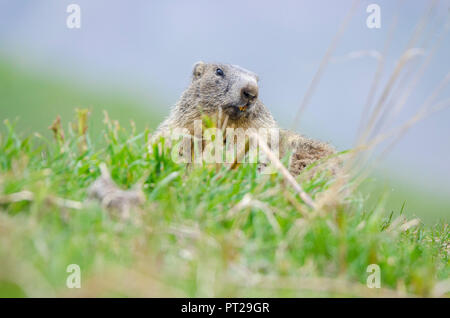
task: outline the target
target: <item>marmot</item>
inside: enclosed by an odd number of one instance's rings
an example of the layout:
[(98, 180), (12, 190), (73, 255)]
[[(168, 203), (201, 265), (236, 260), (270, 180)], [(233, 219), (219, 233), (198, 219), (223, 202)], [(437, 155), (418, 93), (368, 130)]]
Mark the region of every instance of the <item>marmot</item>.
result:
[[(163, 121), (157, 129), (153, 138), (155, 142), (161, 135), (169, 132), (175, 128), (187, 128), (192, 135), (194, 120), (200, 120), (203, 115), (214, 117), (220, 112), (228, 116), (226, 128), (279, 128), (271, 113), (258, 98), (258, 76), (254, 73), (236, 65), (198, 62), (193, 67), (191, 84), (183, 93), (179, 100), (171, 111), (167, 119)], [(336, 152), (329, 144), (307, 138), (287, 130), (280, 129), (280, 155), (282, 156), (289, 151), (293, 151), (290, 160), (289, 169), (294, 175), (298, 175), (305, 167), (319, 159), (324, 158)]]

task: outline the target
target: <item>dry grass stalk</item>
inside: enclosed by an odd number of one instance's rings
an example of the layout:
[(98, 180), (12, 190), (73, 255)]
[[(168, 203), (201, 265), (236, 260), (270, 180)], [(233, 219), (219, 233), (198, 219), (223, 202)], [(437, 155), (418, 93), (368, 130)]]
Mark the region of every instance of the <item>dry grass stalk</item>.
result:
[(58, 115), (51, 125), (48, 128), (53, 132), (54, 136), (54, 137), (59, 143), (64, 142), (64, 138), (65, 138), (64, 134), (64, 130), (62, 128), (60, 115)]
[[(26, 190), (6, 195), (0, 196), (0, 204), (7, 204), (19, 202), (24, 201), (33, 201), (35, 198), (34, 194), (29, 191)], [(50, 203), (60, 207), (73, 209), (78, 210), (82, 209), (83, 206), (81, 202), (57, 197), (53, 196), (50, 196), (46, 198)]]
[[(448, 24), (443, 30), (424, 61), (420, 66), (414, 77), (408, 72), (409, 85), (402, 85), (399, 89), (395, 84), (410, 60), (416, 56), (421, 55), (424, 50), (412, 47), (423, 32), (424, 26), (429, 19), (436, 3), (434, 1), (417, 26), (409, 42), (405, 51), (402, 55), (384, 87), (375, 107), (367, 121), (362, 116), (360, 127), (367, 126), (359, 134), (355, 148), (350, 153), (350, 157), (346, 162), (342, 170), (336, 177), (336, 182), (327, 190), (326, 194), (322, 196), (322, 200), (317, 202), (320, 207), (330, 203), (334, 200), (340, 201), (339, 192), (350, 176), (355, 177), (349, 186), (350, 191), (356, 189), (361, 183), (375, 168), (374, 164), (370, 165), (369, 156), (374, 152), (377, 145), (389, 138), (395, 138), (374, 161), (379, 162), (392, 148), (395, 143), (418, 121), (434, 112), (449, 106), (449, 100), (445, 100), (432, 105), (439, 94), (449, 81), (448, 74), (420, 108), (418, 112), (399, 127), (395, 127), (382, 134), (378, 133), (385, 124), (387, 120), (398, 114), (404, 105), (423, 74), (446, 35), (448, 30)], [(373, 81), (365, 107), (366, 111), (371, 108), (371, 101), (379, 82), (379, 77)], [(389, 96), (396, 94), (400, 96), (393, 108), (388, 106)], [(379, 64), (379, 70), (383, 67)]]
[(284, 178), (294, 189), (299, 195), (302, 199), (310, 208), (315, 209), (316, 205), (310, 196), (305, 192), (292, 175), (288, 170), (281, 162), (277, 156), (272, 152), (266, 143), (257, 133), (253, 134), (256, 139), (260, 148), (265, 154), (271, 162)]
[(339, 28), (326, 52), (321, 62), (319, 67), (312, 80), (304, 96), (299, 109), (296, 114), (291, 128), (294, 129), (298, 126), (298, 123), (311, 98), (330, 59), (332, 54), (345, 31), (348, 24), (355, 12), (358, 6), (359, 2), (358, 0), (354, 0), (350, 10)]
[(90, 198), (98, 200), (104, 209), (113, 212), (118, 212), (122, 219), (126, 219), (130, 218), (131, 211), (135, 210), (139, 206), (145, 202), (145, 196), (141, 188), (142, 184), (138, 182), (134, 188), (129, 190), (121, 190), (112, 179), (110, 174), (105, 164), (100, 164), (101, 176), (95, 180), (93, 184), (88, 189), (88, 194)]

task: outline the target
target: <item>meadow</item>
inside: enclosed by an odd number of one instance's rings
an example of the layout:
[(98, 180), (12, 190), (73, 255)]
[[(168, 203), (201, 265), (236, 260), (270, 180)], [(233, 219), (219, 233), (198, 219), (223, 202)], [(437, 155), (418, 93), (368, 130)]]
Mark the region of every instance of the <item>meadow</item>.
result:
[[(441, 212), (430, 225), (407, 213), (405, 202), (393, 205), (382, 192), (372, 193), (370, 205), (366, 193), (359, 189), (312, 210), (280, 173), (260, 175), (255, 165), (247, 164), (231, 170), (224, 166), (206, 165), (187, 168), (172, 161), (169, 148), (162, 151), (149, 144), (149, 136), (159, 117), (148, 116), (138, 104), (116, 96), (103, 97), (71, 89), (56, 81), (26, 75), (3, 63), (0, 74), (2, 125), (0, 131), (0, 296), (32, 297), (36, 296), (139, 297), (167, 296), (202, 297), (269, 297), (334, 296), (350, 297), (449, 296), (449, 227)], [(130, 218), (124, 219), (88, 197), (88, 189), (99, 176), (102, 163), (106, 166), (116, 184), (123, 189), (141, 188), (144, 196), (143, 203), (132, 209)], [(328, 175), (318, 174), (311, 179), (299, 177), (295, 180), (311, 198), (319, 203), (336, 181)], [(81, 268), (81, 288), (67, 289), (68, 267), (72, 263)], [(380, 267), (381, 288), (370, 288), (370, 267), (371, 263)], [(47, 128), (61, 114), (62, 123), (53, 125), (54, 134)]]

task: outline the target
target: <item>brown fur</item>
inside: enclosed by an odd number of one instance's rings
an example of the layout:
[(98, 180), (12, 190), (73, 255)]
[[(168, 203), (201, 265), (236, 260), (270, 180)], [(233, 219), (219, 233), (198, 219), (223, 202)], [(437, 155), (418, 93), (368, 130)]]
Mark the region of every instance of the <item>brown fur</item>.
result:
[[(227, 128), (279, 128), (270, 112), (257, 97), (257, 92), (254, 100), (246, 104), (247, 100), (242, 95), (242, 87), (249, 85), (257, 86), (258, 78), (256, 74), (234, 65), (197, 62), (194, 67), (191, 84), (184, 92), (167, 119), (160, 124), (153, 138), (155, 142), (160, 136), (175, 128), (187, 128), (193, 135), (193, 126), (194, 120), (200, 120), (204, 114), (213, 117), (217, 117), (219, 109), (228, 116)], [(280, 129), (280, 155), (284, 156), (288, 151), (293, 151), (290, 161), (289, 169), (294, 175), (298, 175), (305, 167), (319, 159), (329, 156), (335, 152), (333, 148), (325, 143), (307, 138), (287, 130)], [(237, 107), (245, 104), (249, 107), (244, 111), (239, 111)], [(216, 74), (218, 67), (223, 71), (224, 77)]]

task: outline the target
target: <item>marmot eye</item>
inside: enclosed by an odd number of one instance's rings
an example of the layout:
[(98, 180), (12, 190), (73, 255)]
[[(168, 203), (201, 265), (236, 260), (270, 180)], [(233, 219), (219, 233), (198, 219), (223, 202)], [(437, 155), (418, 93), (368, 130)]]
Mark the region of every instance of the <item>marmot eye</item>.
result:
[(216, 72), (216, 75), (220, 76), (224, 76), (224, 73), (222, 69), (218, 68), (217, 67), (215, 74)]

